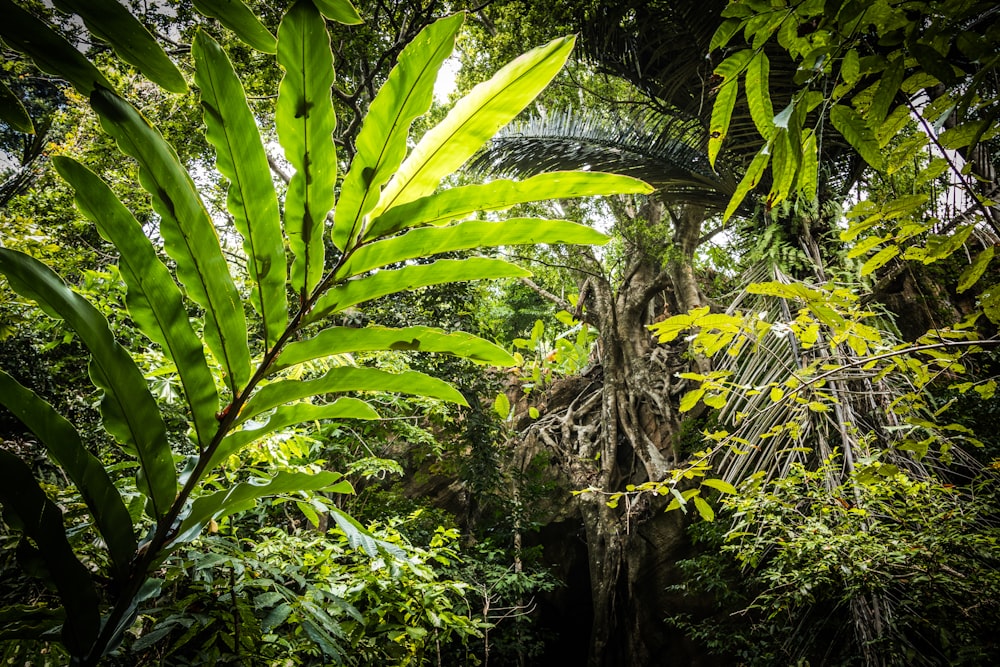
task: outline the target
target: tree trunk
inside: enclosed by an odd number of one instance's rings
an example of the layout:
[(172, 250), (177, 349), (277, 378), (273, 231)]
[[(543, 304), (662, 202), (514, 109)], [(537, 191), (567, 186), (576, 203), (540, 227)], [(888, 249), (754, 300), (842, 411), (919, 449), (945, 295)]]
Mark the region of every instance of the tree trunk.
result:
[[(662, 505), (654, 508), (648, 498), (624, 497), (617, 507), (609, 507), (607, 492), (624, 491), (627, 485), (662, 479), (679, 460), (674, 444), (681, 420), (673, 404), (685, 387), (673, 377), (687, 365), (677, 350), (658, 345), (646, 327), (654, 321), (701, 305), (704, 300), (696, 282), (692, 259), (698, 240), (702, 210), (684, 209), (672, 213), (673, 245), (662, 253), (635, 251), (614, 286), (591, 254), (583, 259), (589, 287), (584, 319), (599, 331), (599, 363), (586, 374), (588, 381), (551, 388), (544, 415), (527, 429), (521, 443), (529, 452), (546, 447), (574, 489), (591, 489), (576, 500), (585, 529), (590, 572), (593, 619), (588, 664), (594, 667), (649, 664), (663, 648), (666, 584), (661, 579), (664, 572), (673, 571), (667, 558), (676, 559), (684, 543), (683, 523), (678, 514), (664, 515)], [(635, 213), (649, 229), (659, 226), (667, 212), (663, 205), (653, 201)], [(667, 255), (665, 266), (654, 257)], [(672, 546), (661, 548), (650, 539)]]

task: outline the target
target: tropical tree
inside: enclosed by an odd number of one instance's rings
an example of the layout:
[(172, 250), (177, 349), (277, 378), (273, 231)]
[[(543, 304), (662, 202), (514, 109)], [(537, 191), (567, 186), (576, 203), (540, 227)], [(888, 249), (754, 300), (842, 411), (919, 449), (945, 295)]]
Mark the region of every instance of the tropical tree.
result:
[[(464, 404), (467, 399), (444, 381), (413, 371), (396, 374), (360, 365), (336, 365), (315, 378), (294, 379), (291, 370), (310, 360), (365, 350), (419, 349), (500, 364), (512, 362), (505, 351), (472, 336), (424, 327), (360, 328), (333, 324), (333, 318), (359, 303), (419, 286), (527, 274), (503, 259), (475, 257), (418, 262), (447, 252), (500, 245), (601, 242), (604, 236), (574, 222), (518, 218), (493, 223), (475, 215), (542, 198), (649, 191), (647, 185), (628, 177), (579, 172), (547, 173), (522, 182), (500, 181), (439, 191), (439, 184), (539, 93), (566, 60), (574, 39), (560, 38), (515, 60), (468, 94), (408, 152), (409, 125), (429, 108), (437, 69), (451, 52), (462, 15), (432, 24), (402, 50), (357, 136), (355, 156), (342, 180), (338, 177), (331, 86), (334, 79), (328, 19), (349, 25), (361, 19), (346, 0), (294, 3), (283, 16), (275, 38), (241, 3), (195, 3), (260, 52), (273, 53), (284, 73), (277, 95), (274, 123), (286, 159), (294, 171), (280, 203), (260, 136), (238, 75), (218, 42), (201, 31), (192, 44), (195, 83), (200, 90), (205, 136), (216, 152), (216, 167), (229, 184), (226, 202), (245, 263), (245, 280), (228, 262), (211, 216), (175, 151), (96, 66), (54, 29), (15, 3), (4, 1), (0, 37), (83, 94), (118, 149), (139, 165), (139, 185), (150, 194), (158, 219), (157, 238), (151, 239), (101, 178), (68, 155), (56, 158), (56, 168), (74, 189), (79, 209), (117, 249), (130, 317), (138, 329), (174, 366), (186, 417), (181, 430), (170, 429), (135, 359), (118, 341), (103, 315), (37, 259), (11, 248), (0, 248), (0, 268), (11, 289), (72, 329), (91, 355), (90, 376), (100, 392), (102, 425), (134, 466), (103, 466), (75, 426), (4, 370), (2, 401), (37, 437), (79, 491), (90, 517), (85, 528), (65, 525), (63, 514), (34, 477), (28, 464), (10, 451), (0, 452), (8, 478), (0, 494), (6, 518), (59, 596), (50, 607), (17, 611), (21, 632), (37, 635), (56, 631), (75, 664), (95, 664), (117, 647), (145, 601), (158, 591), (157, 571), (173, 552), (221, 519), (274, 494), (352, 491), (338, 472), (278, 472), (264, 479), (241, 474), (239, 456), (251, 443), (290, 425), (330, 418), (376, 419), (378, 413), (358, 395), (373, 391), (395, 391)], [(167, 91), (182, 92), (189, 83), (147, 31), (121, 5), (112, 2), (59, 4), (80, 16), (89, 31)], [(81, 562), (80, 535), (103, 542), (106, 560)], [(327, 509), (349, 537), (365, 534), (349, 517), (330, 505)], [(8, 105), (4, 116), (28, 130), (21, 108)], [(232, 477), (216, 474), (223, 463), (231, 467)], [(250, 312), (260, 327), (249, 331)]]
[[(904, 357), (890, 313), (871, 305), (904, 270), (900, 264), (871, 295), (864, 280), (900, 256), (929, 264), (951, 255), (974, 233), (993, 243), (987, 224), (955, 227), (941, 218), (919, 221), (931, 197), (918, 191), (949, 167), (941, 154), (913, 163), (913, 147), (927, 146), (906, 122), (918, 101), (901, 97), (920, 89), (938, 101), (924, 125), (947, 121), (948, 104), (967, 116), (952, 148), (990, 138), (992, 94), (993, 53), (969, 26), (991, 27), (993, 11), (974, 2), (951, 11), (921, 4), (914, 25), (896, 3), (721, 3), (707, 10), (704, 3), (580, 3), (565, 11), (582, 31), (583, 50), (596, 69), (633, 83), (632, 95), (611, 113), (591, 113), (603, 100), (539, 117), (500, 134), (477, 164), (489, 171), (527, 173), (536, 168), (593, 166), (638, 175), (659, 187), (652, 200), (619, 209), (618, 221), (633, 217), (629, 249), (617, 278), (588, 257), (578, 280), (593, 297), (577, 312), (600, 332), (600, 364), (564, 410), (554, 411), (531, 426), (528, 437), (566, 454), (565, 461), (598, 460), (597, 469), (566, 466), (569, 476), (589, 492), (580, 499), (588, 532), (595, 616), (591, 661), (612, 660), (604, 639), (614, 635), (615, 582), (632, 580), (629, 527), (660, 504), (647, 493), (664, 494), (671, 508), (693, 508), (708, 520), (716, 513), (704, 497), (711, 491), (735, 492), (734, 484), (757, 470), (781, 476), (797, 462), (817, 466), (839, 449), (845, 467), (826, 481), (830, 494), (846, 483), (857, 462), (877, 452), (888, 473), (902, 468), (921, 480), (952, 458), (976, 469), (955, 445), (977, 446), (977, 434), (939, 415), (924, 391), (939, 376), (962, 371), (961, 351), (982, 349), (984, 341), (957, 318), (923, 337), (927, 327), (911, 321), (917, 359)], [(748, 270), (741, 289), (719, 301), (705, 292), (696, 270), (696, 251), (723, 228), (735, 239), (728, 248), (743, 260), (715, 266)], [(840, 237), (840, 204), (855, 189), (879, 191), (895, 192), (884, 203), (862, 202), (850, 215), (857, 223)], [(961, 290), (969, 289), (985, 272), (994, 253), (986, 246), (962, 275)], [(703, 449), (696, 436), (683, 465), (672, 447), (682, 433), (703, 430), (712, 437)], [(886, 177), (910, 165), (929, 172), (909, 182), (907, 197)], [(856, 605), (861, 633), (876, 625), (877, 599)], [(961, 386), (992, 397), (991, 380), (972, 377)], [(950, 47), (962, 54), (953, 77), (941, 65)], [(634, 623), (629, 650), (640, 656), (646, 634)], [(645, 336), (647, 324), (670, 348), (655, 350)], [(860, 267), (851, 260), (871, 252), (874, 256)], [(848, 77), (836, 78), (841, 55)], [(892, 234), (880, 226), (901, 219)], [(930, 232), (926, 247), (912, 242)], [(714, 468), (723, 479), (704, 478)], [(858, 246), (854, 239), (877, 230)]]

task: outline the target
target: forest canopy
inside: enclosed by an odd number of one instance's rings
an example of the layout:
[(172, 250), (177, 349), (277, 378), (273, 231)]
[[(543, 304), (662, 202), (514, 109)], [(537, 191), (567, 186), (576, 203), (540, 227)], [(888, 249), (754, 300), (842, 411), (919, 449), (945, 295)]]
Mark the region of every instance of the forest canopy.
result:
[[(561, 661), (598, 666), (659, 664), (665, 654), (685, 664), (990, 665), (1000, 660), (999, 425), (996, 406), (1000, 312), (998, 180), (1000, 11), (988, 1), (711, 0), (707, 3), (569, 0), (558, 7), (518, 0), (467, 3), (324, 0), (137, 3), (130, 0), (0, 0), (0, 444), (0, 654), (8, 664), (521, 665)], [(443, 100), (439, 71), (455, 77), (455, 92)]]

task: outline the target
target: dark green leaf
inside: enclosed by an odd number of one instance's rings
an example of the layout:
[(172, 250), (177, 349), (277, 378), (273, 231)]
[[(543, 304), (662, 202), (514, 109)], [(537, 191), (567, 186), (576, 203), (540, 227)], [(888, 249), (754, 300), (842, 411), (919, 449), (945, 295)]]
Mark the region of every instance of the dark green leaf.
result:
[(96, 385), (106, 393), (100, 405), (105, 426), (112, 435), (139, 457), (142, 474), (137, 481), (149, 497), (156, 518), (163, 516), (173, 501), (177, 491), (177, 478), (163, 420), (141, 373), (133, 360), (115, 339), (105, 318), (87, 301), (70, 290), (52, 270), (29, 256), (0, 247), (0, 272), (6, 275), (13, 289), (38, 303), (49, 314), (62, 319), (75, 331), (92, 355), (90, 374)]
[(904, 77), (903, 56), (900, 54), (891, 60), (880, 80), (866, 118), (869, 126), (872, 130), (877, 132), (887, 115), (899, 90)]
[(5, 85), (0, 81), (0, 119), (9, 124), (14, 130), (25, 133), (34, 133), (34, 127), (32, 122), (19, 98)]
[(156, 130), (127, 102), (105, 91), (97, 91), (90, 100), (105, 129), (117, 142), (122, 151), (136, 159), (140, 166), (140, 179), (144, 188), (153, 195), (154, 208), (161, 217), (160, 228), (166, 251), (177, 262), (177, 274), (191, 298), (205, 309), (205, 337), (209, 347), (226, 372), (225, 382), (237, 394), (250, 378), (250, 355), (247, 340), (247, 325), (240, 296), (231, 277), (214, 225), (201, 200), (194, 182), (182, 166), (175, 152)]
[(244, 89), (224, 51), (213, 39), (203, 32), (198, 32), (192, 49), (196, 64), (195, 80), (200, 90), (208, 140), (216, 149), (216, 167), (230, 182), (227, 199), (227, 206), (243, 239), (251, 288), (251, 303), (262, 317), (267, 349), (274, 344), (287, 326), (286, 269), (278, 203), (267, 160), (254, 117), (247, 104)]
[(56, 6), (67, 13), (81, 18), (92, 33), (109, 44), (123, 60), (134, 66), (148, 78), (170, 92), (179, 93), (187, 92), (187, 85), (183, 76), (151, 34), (129, 11), (116, 0), (54, 0)]
[(84, 657), (96, 639), (100, 628), (99, 599), (88, 569), (76, 557), (68, 542), (63, 524), (62, 511), (46, 497), (27, 466), (19, 458), (5, 450), (0, 450), (0, 464), (4, 472), (4, 480), (0, 487), (0, 500), (9, 516), (16, 518), (20, 529), (33, 540), (46, 564), (49, 575), (57, 590), (66, 612), (62, 633), (62, 641), (74, 656)]
[(204, 449), (215, 434), (219, 424), (214, 416), (218, 408), (218, 394), (205, 358), (204, 346), (191, 326), (180, 290), (157, 255), (140, 224), (121, 203), (105, 183), (85, 167), (67, 157), (57, 156), (52, 160), (60, 175), (74, 188), (77, 205), (85, 216), (95, 222), (101, 235), (113, 243), (119, 251), (119, 268), (128, 287), (127, 301), (130, 314), (141, 331), (160, 345), (176, 367), (192, 417), (196, 440)]
[(0, 0), (0, 36), (8, 46), (30, 57), (41, 70), (65, 79), (81, 94), (85, 96), (90, 95), (98, 85), (110, 90), (113, 88), (104, 75), (71, 44), (47, 25), (14, 3), (9, 0)]
[(834, 105), (830, 111), (830, 119), (834, 126), (865, 160), (868, 164), (877, 169), (882, 169), (883, 157), (874, 134), (861, 116), (853, 109), (844, 105)]
[(114, 566), (116, 579), (123, 579), (128, 573), (129, 562), (138, 546), (132, 528), (132, 521), (119, 493), (100, 461), (85, 447), (76, 429), (46, 402), (0, 370), (0, 402), (28, 427), (46, 447), (53, 459), (60, 465), (77, 488), (93, 517), (95, 524), (105, 541)]
[(244, 42), (258, 51), (273, 54), (277, 52), (277, 40), (260, 21), (252, 11), (240, 0), (194, 0), (194, 6), (198, 11), (206, 16), (219, 20), (223, 25), (231, 30)]
[(291, 8), (280, 23), (278, 38), (278, 62), (285, 71), (279, 90), (275, 113), (278, 136), (286, 157), (295, 170), (287, 190), (284, 215), (285, 231), (294, 256), (290, 277), (293, 290), (303, 299), (318, 285), (324, 268), (323, 228), (325, 219), (334, 205), (334, 186), (337, 176), (337, 158), (332, 135), (336, 125), (331, 93), (334, 78), (333, 57), (324, 19), (308, 1), (299, 1)]
[(960, 274), (957, 290), (960, 293), (966, 291), (974, 285), (984, 273), (992, 259), (995, 252), (995, 246), (989, 246), (980, 252), (972, 263)]

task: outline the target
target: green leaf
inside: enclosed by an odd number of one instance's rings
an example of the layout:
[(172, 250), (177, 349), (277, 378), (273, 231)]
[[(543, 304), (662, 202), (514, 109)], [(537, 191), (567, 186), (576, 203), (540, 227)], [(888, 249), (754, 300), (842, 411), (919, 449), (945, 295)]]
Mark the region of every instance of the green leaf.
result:
[(141, 373), (133, 360), (115, 339), (105, 318), (88, 301), (71, 291), (52, 270), (29, 256), (0, 247), (0, 272), (6, 275), (12, 288), (22, 295), (35, 301), (49, 314), (64, 320), (75, 331), (92, 355), (90, 374), (96, 385), (106, 393), (100, 405), (105, 426), (116, 439), (138, 456), (143, 474), (137, 481), (149, 497), (155, 517), (163, 517), (177, 493), (177, 477), (166, 436), (166, 427)]
[(980, 306), (982, 307), (984, 312), (993, 324), (1000, 324), (1000, 284), (995, 284), (983, 290), (979, 297)]
[(497, 394), (494, 403), (494, 410), (500, 418), (502, 420), (506, 420), (510, 414), (511, 410), (511, 405), (509, 400), (505, 393), (501, 392)]
[(694, 496), (693, 500), (695, 507), (700, 515), (705, 521), (712, 522), (715, 518), (715, 513), (711, 506), (700, 496)]
[(145, 26), (116, 0), (53, 0), (56, 7), (69, 14), (81, 18), (87, 27), (96, 37), (107, 42), (124, 61), (134, 66), (148, 78), (169, 92), (182, 93), (187, 92), (187, 84), (183, 76)]
[(701, 482), (701, 486), (707, 486), (716, 489), (722, 493), (734, 495), (737, 494), (737, 489), (731, 484), (722, 479), (712, 478), (704, 478)]
[(802, 132), (801, 151), (800, 150), (801, 160), (797, 182), (797, 190), (809, 201), (814, 201), (817, 195), (818, 183), (818, 156), (816, 135), (812, 129), (807, 129)]
[(853, 109), (844, 105), (834, 105), (830, 111), (830, 119), (835, 128), (840, 132), (852, 147), (864, 158), (867, 163), (876, 169), (882, 170), (884, 160), (874, 134), (861, 116)]
[(253, 508), (260, 498), (273, 495), (322, 490), (335, 493), (353, 493), (353, 489), (340, 473), (329, 472), (309, 473), (280, 471), (271, 478), (253, 479), (196, 499), (192, 502), (189, 514), (185, 518), (178, 529), (178, 536), (174, 539), (175, 544), (186, 542), (195, 538), (209, 521)]
[(562, 68), (573, 46), (574, 38), (566, 36), (523, 54), (503, 68), (489, 80), (478, 85), (454, 105), (443, 121), (425, 134), (383, 190), (379, 201), (372, 213), (373, 219), (390, 209), (427, 195), (436, 190), (442, 178), (452, 173), (489, 140), (492, 136), (525, 108)]
[(291, 286), (303, 301), (318, 284), (324, 268), (324, 252), (323, 231), (325, 218), (333, 207), (335, 198), (334, 187), (337, 177), (337, 157), (332, 135), (336, 125), (331, 92), (334, 80), (333, 57), (325, 21), (308, 0), (300, 0), (284, 16), (278, 30), (278, 63), (285, 71), (279, 90), (275, 113), (278, 137), (286, 158), (295, 170), (286, 193), (284, 217), (285, 231), (294, 257), (290, 274)]
[(866, 118), (869, 128), (876, 132), (885, 120), (896, 96), (899, 91), (904, 76), (903, 57), (901, 53), (893, 57), (880, 80)]
[(743, 176), (727, 206), (723, 219), (728, 220), (739, 207), (741, 205), (747, 194), (757, 186), (770, 159), (770, 153), (769, 148), (766, 144), (754, 157)]
[(417, 258), (429, 257), (436, 254), (478, 248), (533, 244), (605, 244), (609, 237), (587, 226), (569, 221), (532, 218), (514, 218), (498, 222), (471, 220), (444, 227), (427, 227), (410, 230), (400, 235), (365, 245), (352, 254), (336, 273), (335, 277), (344, 277), (361, 274), (372, 269)]
[(769, 75), (770, 69), (769, 60), (762, 49), (748, 63), (745, 80), (747, 91), (747, 101), (753, 121), (757, 129), (765, 140), (770, 140), (774, 133), (774, 113), (769, 91)]
[(993, 258), (995, 251), (995, 246), (988, 246), (976, 256), (975, 260), (969, 266), (964, 269), (959, 278), (957, 292), (961, 293), (972, 287), (984, 273)]
[(216, 167), (230, 182), (227, 199), (227, 208), (233, 216), (234, 224), (242, 236), (252, 292), (250, 302), (262, 318), (267, 350), (274, 345), (287, 326), (286, 269), (278, 203), (267, 159), (254, 117), (247, 103), (243, 87), (224, 51), (213, 39), (203, 32), (198, 32), (192, 48), (196, 66), (195, 80), (200, 90), (208, 141), (216, 148)]
[(467, 405), (466, 401), (460, 392), (446, 382), (419, 372), (411, 371), (396, 374), (376, 369), (363, 367), (336, 367), (315, 380), (287, 380), (275, 382), (261, 388), (251, 397), (238, 417), (236, 425), (241, 424), (273, 408), (308, 397), (347, 392), (388, 392), (422, 396)]
[(177, 275), (191, 298), (205, 309), (205, 337), (209, 347), (227, 374), (226, 381), (232, 391), (237, 394), (250, 378), (250, 355), (247, 340), (247, 325), (240, 296), (233, 281), (213, 223), (198, 195), (194, 182), (181, 165), (176, 153), (130, 104), (110, 93), (99, 90), (92, 95), (91, 104), (100, 117), (106, 132), (116, 140), (122, 151), (136, 159), (140, 166), (140, 180), (144, 188), (153, 195), (154, 209), (161, 215), (160, 228), (166, 251), (177, 263)]
[(356, 153), (343, 183), (335, 214), (333, 233), (334, 244), (342, 250), (353, 243), (361, 231), (363, 219), (377, 204), (382, 186), (391, 178), (405, 156), (409, 129), (414, 120), (428, 111), (432, 102), (435, 80), (442, 63), (453, 51), (457, 33), (464, 20), (464, 14), (457, 14), (450, 18), (438, 21), (424, 29), (401, 53), (397, 64), (373, 101), (356, 140)]
[(36, 18), (10, 0), (0, 0), (0, 37), (10, 47), (30, 57), (41, 70), (66, 80), (82, 95), (89, 96), (97, 85), (110, 90), (114, 88), (103, 75), (78, 49), (40, 20)]
[(100, 461), (85, 447), (76, 429), (50, 405), (4, 372), (0, 370), (0, 402), (33, 432), (45, 446), (51, 456), (62, 468), (81, 494), (106, 544), (113, 563), (116, 578), (122, 580), (127, 576), (129, 563), (138, 545), (132, 530), (132, 521), (119, 493)]
[(21, 101), (7, 86), (0, 82), (0, 119), (9, 124), (14, 130), (25, 133), (31, 134), (35, 132), (34, 126)]
[(129, 312), (139, 329), (152, 340), (161, 345), (168, 358), (175, 364), (192, 418), (196, 439), (202, 448), (207, 447), (219, 425), (214, 415), (218, 408), (218, 394), (206, 361), (203, 345), (191, 326), (180, 290), (157, 255), (140, 224), (117, 198), (104, 182), (84, 166), (64, 156), (55, 156), (53, 163), (60, 175), (74, 188), (76, 204), (84, 215), (95, 223), (101, 235), (115, 245), (119, 252), (119, 268), (128, 288), (127, 300)]
[(313, 3), (324, 16), (336, 22), (348, 25), (355, 25), (363, 23), (362, 19), (353, 5), (347, 0), (312, 0)]
[(739, 85), (738, 78), (734, 77), (729, 81), (725, 82), (718, 87), (716, 97), (713, 104), (710, 122), (710, 131), (708, 145), (708, 156), (713, 170), (718, 155), (727, 136), (733, 112), (738, 95)]
[(702, 388), (697, 388), (686, 393), (682, 398), (680, 402), (679, 409), (680, 412), (687, 412), (691, 410), (695, 407), (705, 394), (705, 390)]
[(779, 202), (787, 198), (791, 194), (799, 164), (800, 157), (797, 152), (801, 147), (797, 141), (793, 143), (788, 131), (784, 129), (778, 129), (772, 137), (772, 187), (768, 197), (769, 206), (773, 207)]
[(18, 528), (34, 541), (39, 556), (45, 561), (50, 579), (55, 585), (66, 613), (61, 636), (64, 644), (74, 656), (84, 657), (96, 640), (100, 626), (99, 599), (88, 569), (77, 559), (67, 539), (61, 510), (46, 497), (27, 465), (8, 451), (0, 449), (0, 466), (4, 472), (4, 480), (0, 487), (0, 502), (4, 506), (6, 518), (19, 524)]
[(875, 235), (866, 238), (854, 245), (846, 256), (851, 259), (865, 255), (875, 247), (883, 243), (890, 238), (887, 236), (881, 236)]
[(857, 50), (852, 48), (845, 55), (842, 62), (840, 73), (842, 79), (847, 83), (852, 85), (857, 82), (860, 76), (860, 60)]
[(391, 294), (427, 286), (455, 282), (510, 277), (523, 277), (531, 275), (529, 271), (503, 260), (475, 257), (462, 260), (439, 260), (430, 264), (407, 266), (401, 269), (380, 271), (370, 276), (349, 281), (330, 290), (318, 300), (312, 312), (307, 318), (307, 322), (313, 322), (330, 314), (360, 303)]
[(522, 181), (499, 180), (488, 183), (451, 188), (390, 209), (372, 221), (364, 236), (365, 241), (388, 235), (409, 227), (420, 225), (442, 225), (475, 213), (503, 210), (518, 204), (548, 199), (557, 199), (616, 194), (649, 194), (654, 190), (650, 185), (631, 177), (596, 172), (563, 171), (539, 174)]
[(204, 15), (218, 20), (223, 25), (231, 30), (245, 43), (257, 50), (266, 53), (273, 54), (277, 53), (277, 40), (250, 9), (240, 0), (194, 0), (194, 5), (197, 10)]
[(298, 403), (278, 407), (263, 424), (257, 423), (246, 423), (244, 429), (233, 432), (226, 436), (212, 455), (205, 470), (211, 470), (231, 456), (238, 453), (245, 446), (279, 430), (300, 424), (328, 419), (354, 419), (371, 420), (380, 418), (378, 414), (367, 402), (354, 398), (342, 397), (330, 404), (318, 405), (307, 403)]
[(711, 39), (709, 47), (709, 53), (713, 52), (717, 49), (726, 45), (739, 28), (742, 22), (737, 18), (729, 18), (722, 22), (716, 30)]
[(271, 368), (275, 371), (315, 359), (339, 354), (369, 351), (396, 350), (416, 350), (428, 352), (444, 353), (500, 366), (510, 366), (516, 363), (513, 357), (504, 349), (479, 337), (463, 332), (447, 333), (440, 329), (426, 327), (388, 328), (374, 326), (365, 328), (343, 327), (329, 327), (310, 339), (291, 343), (278, 356)]

